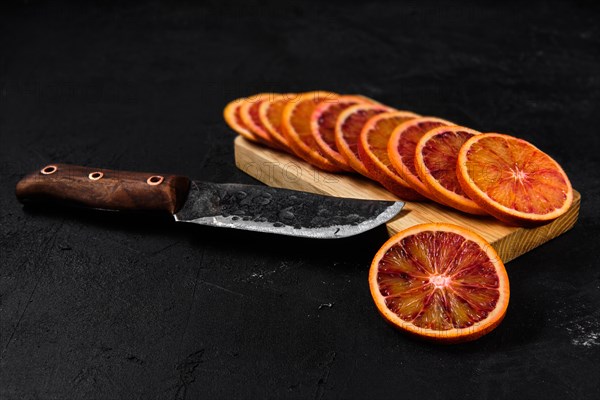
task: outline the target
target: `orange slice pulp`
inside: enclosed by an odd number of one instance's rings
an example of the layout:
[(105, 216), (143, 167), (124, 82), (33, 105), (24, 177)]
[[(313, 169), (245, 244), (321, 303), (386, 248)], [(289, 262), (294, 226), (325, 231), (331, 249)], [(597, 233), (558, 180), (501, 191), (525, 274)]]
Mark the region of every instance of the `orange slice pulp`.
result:
[(361, 132), (358, 143), (358, 152), (361, 160), (369, 171), (370, 175), (389, 191), (402, 199), (409, 200), (424, 200), (423, 196), (418, 193), (409, 186), (406, 181), (399, 176), (391, 164), (387, 150), (388, 144), (391, 134), (396, 127), (406, 121), (419, 117), (418, 115), (411, 112), (403, 111), (394, 111), (377, 115), (368, 120)]
[(286, 148), (288, 152), (293, 153), (289, 146), (289, 142), (282, 131), (281, 124), (281, 120), (284, 108), (288, 102), (297, 100), (296, 99), (301, 95), (293, 93), (286, 93), (268, 100), (261, 103), (258, 109), (259, 118), (262, 124), (273, 140), (278, 143), (281, 147)]
[(323, 102), (315, 109), (311, 117), (311, 132), (316, 143), (322, 154), (332, 162), (341, 168), (350, 171), (354, 171), (343, 156), (338, 152), (335, 140), (335, 128), (338, 117), (345, 109), (357, 104), (368, 104), (369, 100), (361, 96), (344, 95), (337, 98), (335, 102)]
[(425, 185), (418, 176), (414, 163), (416, 146), (418, 141), (425, 133), (434, 128), (446, 125), (454, 125), (453, 123), (439, 118), (431, 117), (421, 117), (412, 119), (401, 124), (393, 131), (388, 143), (388, 155), (391, 163), (395, 170), (411, 187), (422, 195), (436, 201), (435, 196)]
[(569, 209), (573, 200), (573, 190), (567, 175), (556, 161), (533, 145), (524, 140), (503, 134), (489, 133), (472, 137), (462, 146), (458, 156), (457, 176), (464, 191), (485, 210), (500, 220), (514, 225), (533, 226), (542, 224), (557, 218)]
[(316, 143), (312, 134), (310, 120), (315, 109), (323, 102), (335, 102), (338, 96), (337, 94), (329, 92), (308, 92), (301, 95), (294, 101), (289, 101), (283, 109), (281, 125), (284, 135), (287, 139), (290, 147), (294, 152), (298, 156), (314, 166), (327, 171), (338, 172), (344, 170), (323, 155)]
[(243, 123), (255, 136), (259, 141), (268, 146), (277, 149), (282, 149), (282, 146), (274, 139), (260, 119), (259, 114), (259, 107), (265, 102), (270, 102), (281, 95), (274, 93), (262, 93), (245, 99), (239, 109), (240, 118)]
[(441, 126), (428, 132), (418, 141), (415, 151), (415, 167), (421, 180), (440, 202), (463, 212), (478, 215), (488, 214), (464, 192), (457, 178), (456, 169), (458, 154), (461, 147), (469, 138), (481, 133), (468, 128), (456, 126)]
[(377, 308), (384, 319), (398, 329), (428, 340), (450, 343), (474, 340), (494, 329), (502, 321), (507, 309), (509, 298), (509, 281), (504, 265), (491, 245), (478, 235), (466, 229), (451, 224), (424, 224), (411, 227), (393, 236), (378, 251), (372, 262), (369, 275), (370, 290)]
[(224, 109), (223, 114), (225, 120), (229, 127), (242, 136), (247, 139), (253, 142), (261, 142), (258, 138), (244, 123), (241, 118), (240, 112), (240, 108), (245, 102), (247, 98), (238, 98), (228, 103)]
[(372, 117), (391, 110), (384, 106), (364, 104), (359, 104), (345, 109), (337, 118), (335, 130), (335, 141), (337, 149), (351, 167), (357, 172), (366, 177), (373, 179), (369, 171), (365, 165), (361, 160), (358, 151), (358, 143), (361, 131), (368, 120)]

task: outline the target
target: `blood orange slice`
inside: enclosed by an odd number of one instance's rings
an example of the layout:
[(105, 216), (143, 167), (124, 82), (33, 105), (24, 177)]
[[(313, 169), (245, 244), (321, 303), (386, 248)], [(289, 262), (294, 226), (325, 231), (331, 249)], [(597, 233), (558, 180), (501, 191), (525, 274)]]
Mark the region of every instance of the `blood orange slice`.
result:
[(367, 168), (360, 159), (358, 151), (358, 143), (361, 131), (368, 120), (372, 117), (390, 110), (384, 106), (363, 104), (359, 104), (345, 109), (337, 118), (335, 130), (335, 141), (337, 149), (347, 162), (354, 170), (367, 177), (373, 179)]
[(333, 163), (342, 169), (350, 171), (354, 171), (343, 156), (338, 152), (335, 140), (335, 128), (338, 117), (345, 109), (357, 104), (369, 104), (369, 100), (361, 96), (356, 95), (346, 95), (338, 97), (336, 102), (323, 102), (315, 109), (311, 117), (311, 132), (316, 143), (320, 150), (322, 155), (329, 159)]
[(259, 117), (259, 107), (265, 102), (271, 101), (281, 95), (274, 93), (262, 93), (248, 98), (243, 102), (239, 109), (240, 118), (244, 125), (263, 143), (273, 148), (282, 149), (282, 147), (269, 133)]
[(317, 145), (311, 132), (311, 117), (315, 109), (323, 102), (335, 102), (339, 95), (328, 92), (308, 92), (299, 96), (297, 100), (288, 102), (283, 109), (281, 125), (284, 134), (288, 141), (290, 148), (300, 157), (312, 165), (324, 170), (334, 172), (344, 171), (322, 154)]
[(240, 112), (240, 108), (245, 102), (246, 98), (239, 98), (228, 103), (223, 112), (224, 118), (227, 124), (236, 132), (245, 138), (253, 142), (260, 142), (258, 138), (243, 122), (241, 118)]
[(524, 140), (501, 134), (490, 133), (474, 136), (463, 145), (458, 156), (457, 173), (459, 181), (465, 192), (483, 208), (497, 218), (508, 223), (527, 226), (535, 226), (557, 218), (569, 209), (573, 200), (573, 189), (567, 176), (559, 164), (548, 155)]
[(268, 100), (261, 103), (258, 110), (259, 118), (266, 131), (267, 131), (274, 141), (290, 152), (293, 152), (289, 147), (289, 142), (282, 131), (281, 124), (281, 119), (284, 107), (291, 101), (295, 101), (299, 96), (299, 94), (287, 93)]
[(358, 143), (358, 152), (361, 160), (369, 171), (370, 175), (392, 193), (405, 200), (423, 200), (423, 196), (418, 193), (410, 187), (408, 183), (399, 176), (391, 164), (387, 150), (388, 144), (391, 134), (396, 127), (406, 121), (419, 117), (419, 115), (405, 111), (394, 111), (377, 115), (368, 120), (361, 132)]
[(468, 139), (481, 133), (468, 128), (456, 126), (442, 126), (429, 131), (418, 141), (415, 151), (415, 167), (421, 180), (440, 202), (464, 212), (477, 215), (486, 215), (487, 213), (465, 193), (458, 180), (456, 171), (457, 159), (460, 148)]
[(411, 227), (390, 238), (377, 253), (372, 262), (369, 275), (370, 290), (377, 308), (386, 321), (401, 330), (422, 338), (438, 342), (454, 343), (474, 340), (491, 331), (501, 322), (506, 312), (509, 300), (509, 281), (504, 265), (493, 248), (482, 237), (466, 229), (451, 224), (423, 224)]
[(425, 185), (418, 176), (414, 163), (416, 146), (419, 139), (428, 131), (439, 126), (450, 125), (454, 125), (453, 123), (439, 118), (429, 117), (421, 117), (412, 119), (401, 124), (393, 131), (388, 143), (388, 155), (391, 163), (395, 170), (411, 187), (422, 195), (436, 201), (435, 196)]

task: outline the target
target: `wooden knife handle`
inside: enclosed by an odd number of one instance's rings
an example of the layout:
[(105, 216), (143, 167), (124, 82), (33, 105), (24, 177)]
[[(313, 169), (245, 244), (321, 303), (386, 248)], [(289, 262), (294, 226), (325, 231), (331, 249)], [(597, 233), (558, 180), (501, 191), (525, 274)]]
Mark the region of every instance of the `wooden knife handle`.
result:
[(136, 172), (119, 171), (64, 164), (50, 164), (24, 177), (16, 186), (16, 196), (22, 202), (45, 202), (49, 201), (100, 209), (142, 211), (165, 211), (173, 214), (177, 212), (187, 197), (190, 184), (189, 178), (181, 176)]

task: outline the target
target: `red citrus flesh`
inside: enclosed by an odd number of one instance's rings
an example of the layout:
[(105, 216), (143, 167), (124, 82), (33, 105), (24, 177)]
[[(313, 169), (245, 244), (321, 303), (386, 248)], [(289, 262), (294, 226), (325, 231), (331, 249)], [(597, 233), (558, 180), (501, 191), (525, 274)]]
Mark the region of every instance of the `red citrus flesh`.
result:
[(429, 131), (423, 135), (417, 144), (415, 151), (415, 167), (421, 180), (440, 202), (464, 212), (477, 215), (486, 215), (486, 211), (471, 199), (462, 188), (457, 177), (456, 168), (458, 155), (461, 147), (468, 139), (481, 133), (468, 128), (456, 126), (442, 126)]
[(494, 249), (480, 236), (466, 229), (451, 224), (425, 224), (412, 227), (395, 235), (385, 243), (374, 258), (369, 275), (371, 294), (382, 316), (395, 327), (423, 338), (441, 342), (459, 342), (473, 340), (487, 333), (496, 327), (505, 315), (509, 299), (509, 282), (505, 268)]
[(397, 173), (391, 163), (387, 151), (389, 139), (393, 131), (396, 127), (404, 122), (418, 117), (418, 115), (411, 112), (403, 111), (395, 111), (393, 112), (388, 112), (377, 115), (368, 120), (361, 132), (358, 144), (358, 152), (361, 160), (369, 171), (369, 173), (389, 191), (402, 199), (409, 200), (423, 200), (423, 196), (413, 190)]
[(338, 95), (334, 93), (326, 92), (309, 92), (301, 95), (296, 101), (287, 103), (283, 110), (282, 117), (282, 131), (288, 140), (290, 148), (294, 151), (294, 153), (312, 165), (324, 170), (334, 172), (339, 172), (343, 170), (323, 155), (316, 144), (311, 131), (311, 117), (315, 109), (323, 102), (335, 102)]
[(340, 153), (337, 148), (335, 140), (335, 128), (338, 117), (345, 109), (357, 104), (368, 104), (368, 100), (360, 96), (354, 96), (346, 95), (338, 97), (336, 102), (324, 102), (315, 109), (311, 118), (311, 129), (314, 139), (322, 154), (335, 164), (341, 168), (350, 171), (355, 171)]
[(468, 140), (461, 149), (458, 157), (457, 174), (461, 185), (467, 194), (483, 208), (498, 219), (515, 225), (534, 226), (556, 219), (569, 209), (573, 200), (573, 190), (567, 175), (556, 161), (533, 145), (524, 140), (503, 134), (489, 133), (476, 136)]
[(374, 179), (367, 168), (361, 160), (358, 151), (358, 143), (361, 131), (364, 126), (371, 117), (390, 110), (384, 106), (359, 104), (345, 109), (339, 116), (336, 123), (335, 132), (335, 140), (336, 146), (339, 152), (346, 160), (349, 165), (357, 172), (368, 178)]
[(289, 142), (282, 131), (281, 124), (281, 120), (284, 107), (291, 101), (294, 101), (301, 95), (292, 93), (287, 93), (273, 98), (266, 101), (261, 104), (258, 111), (259, 118), (266, 130), (273, 139), (276, 142), (283, 148), (287, 150), (288, 152), (293, 153), (289, 146)]
[(246, 101), (240, 107), (239, 111), (241, 119), (244, 124), (263, 144), (276, 149), (282, 149), (282, 146), (274, 139), (260, 119), (259, 112), (260, 107), (264, 102), (271, 101), (279, 94), (261, 94), (252, 99)]
[(422, 117), (406, 121), (395, 129), (390, 138), (388, 144), (388, 155), (391, 163), (395, 170), (411, 187), (422, 195), (436, 201), (435, 196), (425, 185), (418, 176), (414, 163), (416, 146), (418, 141), (425, 133), (434, 128), (445, 125), (454, 125), (453, 123), (439, 118), (431, 117)]
[(258, 138), (244, 123), (241, 118), (240, 112), (240, 108), (244, 103), (246, 99), (244, 98), (240, 98), (232, 101), (228, 103), (223, 112), (224, 118), (229, 127), (245, 138), (253, 142), (259, 142)]

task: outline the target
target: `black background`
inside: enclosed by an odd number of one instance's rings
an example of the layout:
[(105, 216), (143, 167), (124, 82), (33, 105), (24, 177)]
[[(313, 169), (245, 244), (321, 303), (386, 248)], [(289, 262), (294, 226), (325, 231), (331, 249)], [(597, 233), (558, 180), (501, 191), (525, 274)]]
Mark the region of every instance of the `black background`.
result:
[[(485, 9), (474, 2), (444, 7), (431, 3), (366, 2), (360, 6), (341, 2), (233, 4), (211, 1), (200, 4), (147, 2), (124, 5), (30, 2), (4, 4), (0, 18), (0, 222), (1, 366), (0, 399), (316, 398), (598, 398), (600, 394), (600, 286), (598, 262), (599, 219), (600, 9), (586, 3), (516, 2)], [(232, 142), (235, 136), (222, 119), (222, 107), (234, 98), (264, 91), (293, 92), (320, 89), (367, 95), (394, 107), (446, 118), (479, 130), (509, 133), (528, 139), (560, 161), (582, 198), (581, 217), (573, 230), (507, 264), (511, 285), (511, 300), (506, 318), (495, 331), (474, 343), (442, 347), (413, 340), (390, 328), (377, 313), (368, 290), (367, 273), (370, 260), (387, 237), (384, 227), (353, 238), (334, 241), (316, 241), (194, 226), (90, 212), (23, 208), (14, 198), (14, 185), (23, 174), (55, 161), (110, 168), (174, 172), (213, 182), (256, 182), (235, 167)]]

